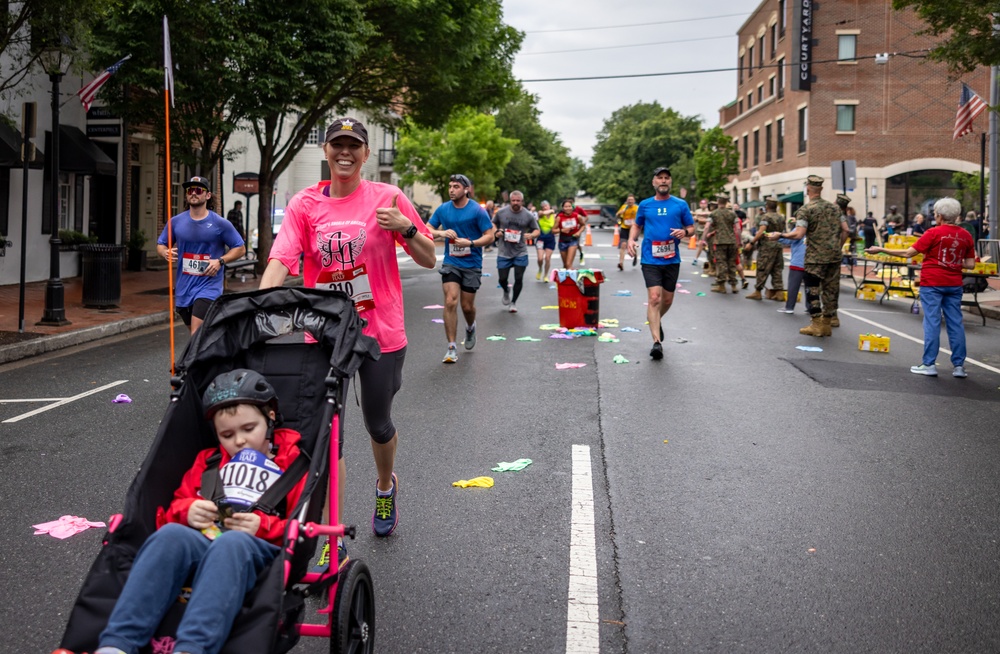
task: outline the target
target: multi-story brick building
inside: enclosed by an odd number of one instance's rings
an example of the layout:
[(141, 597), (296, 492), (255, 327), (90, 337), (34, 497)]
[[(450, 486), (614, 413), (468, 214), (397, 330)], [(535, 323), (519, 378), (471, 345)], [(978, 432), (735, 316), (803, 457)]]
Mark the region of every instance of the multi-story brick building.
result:
[[(988, 100), (990, 71), (986, 68), (954, 80), (945, 66), (925, 59), (933, 37), (916, 34), (926, 26), (912, 11), (893, 11), (890, 0), (843, 0), (815, 3), (810, 0), (763, 0), (739, 30), (737, 99), (720, 110), (720, 124), (739, 149), (740, 172), (730, 184), (738, 201), (752, 203), (772, 194), (784, 197), (791, 211), (808, 175), (817, 174), (829, 179), (823, 196), (832, 201), (837, 191), (830, 183), (832, 161), (854, 160), (857, 167), (856, 187), (849, 194), (860, 217), (868, 210), (880, 218), (892, 204), (908, 217), (925, 210), (931, 200), (954, 193), (953, 172), (978, 173), (980, 168), (980, 133), (987, 130), (986, 113), (975, 120), (975, 133), (953, 141), (953, 131), (962, 81)], [(799, 58), (808, 59), (812, 71), (800, 82)], [(809, 48), (803, 55), (798, 52), (804, 40)]]

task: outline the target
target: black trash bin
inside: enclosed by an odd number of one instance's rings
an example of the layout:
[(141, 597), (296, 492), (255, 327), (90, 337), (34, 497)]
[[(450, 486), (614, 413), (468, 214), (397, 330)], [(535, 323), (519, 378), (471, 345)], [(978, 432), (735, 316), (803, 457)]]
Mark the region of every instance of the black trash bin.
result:
[(82, 254), (82, 273), (83, 279), (82, 302), (85, 307), (103, 309), (117, 307), (121, 301), (121, 286), (122, 254), (125, 246), (109, 244), (86, 244), (79, 247)]

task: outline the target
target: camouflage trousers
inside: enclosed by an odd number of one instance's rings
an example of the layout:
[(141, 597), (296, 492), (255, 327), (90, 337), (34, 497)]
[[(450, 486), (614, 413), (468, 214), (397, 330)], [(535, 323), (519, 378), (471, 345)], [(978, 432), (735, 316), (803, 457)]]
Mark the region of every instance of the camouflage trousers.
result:
[(715, 244), (716, 273), (716, 283), (719, 285), (724, 285), (728, 282), (735, 285), (737, 276), (736, 269), (736, 257), (737, 253), (735, 244)]
[(775, 291), (782, 291), (784, 288), (782, 278), (784, 265), (783, 250), (775, 248), (771, 250), (758, 249), (755, 287), (758, 292), (764, 289), (768, 276), (771, 276), (771, 288)]
[(814, 316), (821, 314), (826, 317), (834, 317), (837, 311), (840, 286), (840, 271), (841, 265), (839, 261), (831, 263), (815, 264), (805, 263), (804, 268), (804, 277), (806, 306), (810, 314)]

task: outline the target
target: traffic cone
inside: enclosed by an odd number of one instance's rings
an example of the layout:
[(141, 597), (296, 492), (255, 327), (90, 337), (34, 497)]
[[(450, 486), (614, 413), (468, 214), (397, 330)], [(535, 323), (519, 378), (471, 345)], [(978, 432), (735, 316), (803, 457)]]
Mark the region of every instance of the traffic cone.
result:
[(620, 241), (620, 235), (618, 231), (619, 230), (615, 230), (613, 237), (612, 247), (618, 248)]
[(588, 224), (586, 228), (585, 244), (584, 245), (588, 247), (593, 245), (592, 241), (592, 237), (591, 226)]
[(695, 236), (691, 236), (688, 245), (688, 249), (689, 249), (693, 250), (697, 248), (697, 237)]

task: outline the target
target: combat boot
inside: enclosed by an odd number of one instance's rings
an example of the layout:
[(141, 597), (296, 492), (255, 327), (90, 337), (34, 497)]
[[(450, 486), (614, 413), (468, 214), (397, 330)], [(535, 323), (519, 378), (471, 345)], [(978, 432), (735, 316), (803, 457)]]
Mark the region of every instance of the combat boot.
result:
[(731, 290), (733, 294), (735, 294), (739, 292), (738, 286), (737, 286), (736, 282), (731, 282)]
[[(762, 297), (760, 291), (756, 290), (744, 297), (745, 299), (756, 300), (762, 300)], [(767, 291), (768, 299), (770, 299), (770, 291)]]
[(775, 291), (772, 289), (765, 289), (764, 296), (764, 298), (770, 300), (774, 299), (774, 295)]
[(830, 327), (828, 318), (821, 316), (813, 316), (810, 325), (804, 327), (799, 330), (800, 334), (818, 337), (831, 336), (832, 334)]
[(839, 317), (836, 314), (832, 317), (828, 318), (829, 323), (830, 327), (835, 328), (839, 327), (840, 325)]
[(726, 290), (724, 285), (717, 285), (719, 284), (711, 286), (710, 290), (711, 292), (722, 293), (726, 293)]
[(782, 290), (773, 290), (770, 299), (775, 301), (782, 302), (786, 301), (787, 298), (786, 291)]

